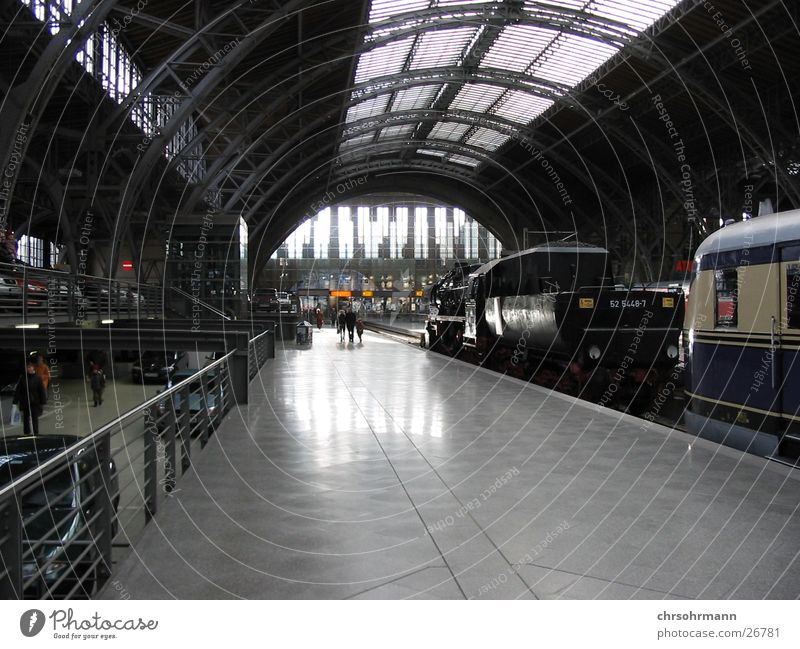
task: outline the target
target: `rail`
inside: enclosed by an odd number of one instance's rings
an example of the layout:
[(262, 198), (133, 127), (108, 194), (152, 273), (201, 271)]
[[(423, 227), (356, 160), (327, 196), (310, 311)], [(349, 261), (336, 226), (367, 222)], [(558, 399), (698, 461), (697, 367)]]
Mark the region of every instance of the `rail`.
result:
[[(83, 438), (48, 436), (0, 441), (0, 486), (0, 511), (0, 598), (86, 598), (101, 590), (112, 574), (112, 569), (157, 512), (161, 504), (175, 493), (177, 480), (191, 467), (193, 453), (202, 448), (236, 402), (232, 365), (236, 349)], [(274, 352), (274, 335), (270, 329), (248, 341), (248, 373), (251, 379)], [(10, 446), (15, 443), (29, 444), (28, 457), (34, 465), (21, 475), (14, 475), (15, 464), (24, 468), (25, 453)]]
[(81, 323), (86, 320), (161, 318), (163, 311), (163, 299), (161, 287), (157, 285), (110, 279), (52, 270), (41, 269), (19, 264), (0, 263), (0, 314), (5, 319), (21, 324), (52, 321)]
[(275, 341), (274, 330), (270, 329), (251, 339), (248, 349), (248, 355), (249, 379), (252, 380), (266, 361), (270, 358), (274, 358), (275, 352)]
[(192, 304), (196, 304), (205, 309), (226, 320), (231, 320), (231, 317), (215, 307), (197, 298), (179, 287), (171, 286), (171, 290), (190, 300)]

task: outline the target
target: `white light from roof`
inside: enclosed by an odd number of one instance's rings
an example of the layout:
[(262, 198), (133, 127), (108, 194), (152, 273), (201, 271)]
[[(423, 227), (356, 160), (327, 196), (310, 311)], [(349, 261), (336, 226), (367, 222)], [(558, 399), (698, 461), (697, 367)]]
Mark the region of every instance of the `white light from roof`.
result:
[(612, 19), (629, 26), (637, 32), (643, 32), (661, 17), (677, 5), (680, 0), (649, 0), (645, 3), (638, 0), (600, 0), (592, 3), (588, 12), (601, 18)]
[(441, 85), (425, 85), (401, 89), (395, 95), (392, 105), (392, 112), (429, 108)]
[(503, 29), (481, 62), (481, 67), (490, 67), (522, 72), (527, 69), (530, 65), (545, 49), (551, 43), (558, 32), (533, 25), (512, 25)]
[(420, 154), (437, 157), (443, 157), (447, 154), (444, 152), (439, 150), (429, 149), (417, 149), (417, 153)]
[(341, 150), (352, 148), (356, 146), (365, 144), (371, 142), (374, 136), (374, 132), (370, 132), (370, 133), (359, 135), (343, 141), (340, 146)]
[(489, 151), (494, 151), (505, 143), (509, 139), (509, 136), (494, 130), (486, 128), (478, 128), (466, 139), (466, 144), (485, 149)]
[(496, 105), (490, 112), (501, 117), (523, 124), (527, 124), (546, 110), (555, 103), (552, 100), (543, 98), (521, 90), (508, 90), (498, 101)]
[(360, 55), (355, 75), (355, 83), (357, 84), (374, 78), (398, 73), (402, 71), (407, 59), (414, 41), (414, 37), (408, 37), (375, 48)]
[(474, 158), (468, 156), (458, 155), (453, 155), (448, 158), (448, 161), (467, 166), (472, 167), (477, 167), (480, 163), (480, 161)]
[(469, 129), (471, 125), (451, 122), (436, 122), (427, 139), (440, 139), (454, 141), (460, 140)]
[(461, 88), (449, 108), (455, 110), (465, 110), (479, 112), (484, 112), (503, 94), (504, 88), (488, 84), (478, 83), (468, 83)]
[(548, 49), (542, 57), (534, 63), (531, 69), (531, 74), (571, 87), (577, 84), (614, 55), (618, 50), (614, 47), (604, 43), (572, 34), (563, 33), (559, 37), (557, 43), (554, 47)]
[(390, 95), (387, 93), (366, 100), (352, 106), (348, 110), (345, 120), (348, 123), (358, 120), (376, 116), (385, 113), (389, 101)]
[(372, 24), (391, 17), (397, 14), (430, 8), (431, 0), (372, 0), (370, 8), (369, 21)]
[(458, 27), (460, 28), (424, 32), (420, 38), (409, 66), (410, 70), (447, 66), (452, 66), (460, 63), (463, 52), (477, 30), (475, 27)]
[(408, 137), (414, 132), (415, 126), (414, 124), (405, 124), (401, 125), (396, 125), (387, 127), (382, 129), (379, 136), (379, 140), (383, 140), (389, 138)]

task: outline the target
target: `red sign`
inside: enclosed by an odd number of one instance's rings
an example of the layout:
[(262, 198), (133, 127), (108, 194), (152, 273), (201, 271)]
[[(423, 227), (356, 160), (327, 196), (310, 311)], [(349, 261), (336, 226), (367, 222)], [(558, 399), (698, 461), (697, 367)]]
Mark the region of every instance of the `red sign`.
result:
[(694, 260), (678, 260), (675, 264), (675, 271), (680, 272), (689, 272), (693, 271), (694, 265)]
[(134, 267), (133, 261), (127, 260), (121, 262), (121, 267), (123, 271), (131, 271), (135, 268)]

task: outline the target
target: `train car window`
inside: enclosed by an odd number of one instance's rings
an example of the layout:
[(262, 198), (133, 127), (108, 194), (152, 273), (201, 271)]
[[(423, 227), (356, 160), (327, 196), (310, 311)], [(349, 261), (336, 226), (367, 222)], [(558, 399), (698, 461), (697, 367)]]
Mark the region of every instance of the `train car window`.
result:
[(786, 265), (786, 284), (787, 324), (789, 328), (800, 328), (800, 263)]
[(738, 274), (736, 268), (728, 268), (715, 271), (716, 313), (716, 326), (727, 327), (733, 327), (737, 326), (738, 318)]

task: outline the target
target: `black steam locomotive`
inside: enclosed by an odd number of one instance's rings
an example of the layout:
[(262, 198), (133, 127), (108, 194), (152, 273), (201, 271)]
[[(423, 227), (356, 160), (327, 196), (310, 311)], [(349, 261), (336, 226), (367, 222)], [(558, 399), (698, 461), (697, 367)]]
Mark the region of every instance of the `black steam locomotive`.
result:
[(559, 242), (533, 248), (475, 267), (457, 266), (431, 289), (429, 317), (426, 328), (430, 347), (448, 354), (471, 355), (482, 364), (569, 392), (586, 394), (587, 385), (596, 394), (614, 384), (613, 394), (647, 393), (643, 386), (653, 387), (665, 380), (678, 362), (680, 334), (683, 320), (683, 297), (679, 291), (657, 291), (627, 288), (615, 283), (610, 270), (608, 250), (574, 242)]

